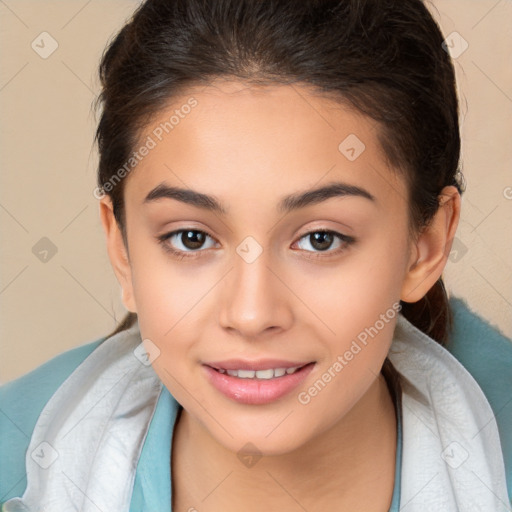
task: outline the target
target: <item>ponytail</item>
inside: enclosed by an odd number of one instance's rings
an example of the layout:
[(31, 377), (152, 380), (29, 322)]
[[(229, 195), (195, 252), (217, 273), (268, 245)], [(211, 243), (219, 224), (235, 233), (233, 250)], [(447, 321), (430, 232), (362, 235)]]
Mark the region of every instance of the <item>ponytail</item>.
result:
[(133, 326), (137, 319), (137, 314), (132, 312), (127, 312), (125, 315), (113, 331), (105, 336), (105, 340), (116, 334), (120, 332), (128, 329)]

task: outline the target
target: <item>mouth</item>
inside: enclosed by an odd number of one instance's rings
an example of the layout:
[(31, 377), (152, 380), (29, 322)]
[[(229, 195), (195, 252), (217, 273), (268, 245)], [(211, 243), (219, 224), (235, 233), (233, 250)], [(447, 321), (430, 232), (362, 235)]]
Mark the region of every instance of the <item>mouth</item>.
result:
[(249, 369), (229, 369), (212, 367), (213, 369), (222, 374), (226, 374), (232, 377), (236, 377), (242, 379), (252, 379), (267, 380), (293, 374), (307, 365), (313, 363), (306, 363), (306, 364), (295, 366), (284, 368), (286, 367), (271, 368), (259, 370)]
[(226, 397), (241, 404), (256, 405), (268, 404), (288, 395), (305, 380), (315, 366), (317, 362), (295, 362), (291, 363), (281, 361), (270, 364), (268, 362), (252, 363), (235, 361), (220, 363), (209, 363), (202, 366), (208, 380), (212, 386)]

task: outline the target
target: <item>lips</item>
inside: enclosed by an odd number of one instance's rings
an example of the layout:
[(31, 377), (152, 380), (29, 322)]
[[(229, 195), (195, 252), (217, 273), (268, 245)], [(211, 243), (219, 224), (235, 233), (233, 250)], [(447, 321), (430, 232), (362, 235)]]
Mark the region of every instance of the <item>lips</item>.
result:
[(273, 359), (256, 361), (238, 360), (221, 361), (202, 364), (207, 378), (214, 388), (230, 399), (242, 404), (259, 405), (270, 403), (284, 397), (303, 382), (315, 366), (314, 362), (293, 362)]

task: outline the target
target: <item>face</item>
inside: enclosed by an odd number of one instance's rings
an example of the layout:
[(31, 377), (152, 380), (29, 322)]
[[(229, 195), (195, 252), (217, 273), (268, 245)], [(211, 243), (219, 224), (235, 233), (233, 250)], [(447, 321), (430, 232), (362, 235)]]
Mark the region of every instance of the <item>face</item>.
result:
[[(125, 306), (138, 314), (141, 335), (150, 352), (160, 353), (152, 363), (157, 375), (185, 410), (218, 442), (235, 452), (250, 441), (264, 454), (281, 454), (296, 449), (337, 424), (363, 396), (375, 380), (390, 347), (399, 303), (415, 253), (408, 236), (407, 190), (402, 179), (386, 165), (373, 122), (312, 92), (304, 86), (247, 87), (233, 82), (217, 82), (206, 88), (191, 89), (152, 121), (139, 140), (150, 147), (124, 183), (129, 261), (122, 278)], [(331, 185), (324, 193), (302, 194)], [(177, 188), (196, 192), (177, 194)], [(229, 375), (226, 370), (247, 370)]]

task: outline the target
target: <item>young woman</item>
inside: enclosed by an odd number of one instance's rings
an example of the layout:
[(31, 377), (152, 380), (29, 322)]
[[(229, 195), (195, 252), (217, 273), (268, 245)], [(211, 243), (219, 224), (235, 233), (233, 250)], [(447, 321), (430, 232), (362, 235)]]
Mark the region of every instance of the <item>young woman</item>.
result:
[(407, 2), (343, 0), (146, 0), (109, 46), (100, 65), (102, 113), (97, 132), (100, 155), (97, 196), (109, 254), (129, 314), (111, 335), (67, 353), (1, 390), (3, 461), (0, 488), (4, 511), (289, 511), (510, 511), (512, 449), (510, 400), (512, 345), (457, 299), (448, 300), (442, 277), (460, 216), (459, 127), (454, 72), (439, 29), (421, 0)]

